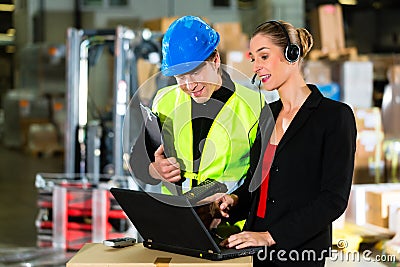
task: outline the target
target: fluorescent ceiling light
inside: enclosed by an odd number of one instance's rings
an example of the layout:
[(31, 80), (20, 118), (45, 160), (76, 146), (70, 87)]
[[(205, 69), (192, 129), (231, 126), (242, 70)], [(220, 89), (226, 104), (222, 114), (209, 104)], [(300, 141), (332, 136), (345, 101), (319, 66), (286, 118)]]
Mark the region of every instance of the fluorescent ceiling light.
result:
[(6, 35), (10, 37), (14, 36), (15, 34), (15, 29), (13, 28), (9, 28), (7, 31)]
[(343, 5), (355, 5), (357, 4), (357, 0), (339, 0), (339, 3)]
[(16, 47), (13, 45), (7, 45), (5, 49), (6, 53), (7, 53), (11, 54), (16, 52)]
[(0, 46), (9, 45), (13, 45), (14, 43), (14, 36), (9, 36), (6, 34), (4, 34), (0, 33)]
[(0, 4), (0, 11), (13, 12), (15, 8), (14, 4)]

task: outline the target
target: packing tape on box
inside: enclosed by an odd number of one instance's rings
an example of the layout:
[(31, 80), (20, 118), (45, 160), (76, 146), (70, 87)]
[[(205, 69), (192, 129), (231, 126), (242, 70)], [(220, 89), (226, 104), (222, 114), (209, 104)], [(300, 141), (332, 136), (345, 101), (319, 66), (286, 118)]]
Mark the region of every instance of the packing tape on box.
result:
[(158, 267), (168, 267), (170, 262), (171, 262), (172, 258), (161, 257), (157, 257), (155, 261), (154, 262), (155, 266)]

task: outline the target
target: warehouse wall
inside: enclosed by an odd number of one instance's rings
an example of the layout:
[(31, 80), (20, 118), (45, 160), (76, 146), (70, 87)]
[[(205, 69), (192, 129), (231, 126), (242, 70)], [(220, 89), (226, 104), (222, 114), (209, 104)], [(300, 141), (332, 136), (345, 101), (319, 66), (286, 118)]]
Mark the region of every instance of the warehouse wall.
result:
[[(211, 0), (166, 0), (162, 1), (158, 0), (129, 0), (128, 7), (118, 8), (82, 8), (82, 28), (107, 28), (112, 27), (119, 22), (131, 27), (135, 27), (141, 21), (160, 17), (179, 16), (188, 14), (207, 17), (210, 22), (240, 21), (242, 23), (244, 32), (251, 33), (255, 26), (266, 20), (273, 19), (282, 19), (287, 20), (298, 26), (304, 26), (304, 0), (255, 0), (255, 4), (248, 8), (239, 8), (237, 0), (231, 0), (231, 7), (214, 8)], [(44, 16), (44, 34), (46, 42), (61, 42), (64, 40), (66, 28), (72, 26), (74, 21), (74, 1), (59, 0), (26, 0), (16, 5), (15, 18), (14, 18), (17, 29), (17, 45), (33, 42), (34, 38), (33, 33), (34, 29), (33, 18), (39, 14), (41, 1), (45, 9)]]
[[(128, 7), (115, 7), (111, 8), (93, 7), (83, 7), (81, 11), (81, 27), (85, 29), (114, 28), (119, 24), (134, 28), (140, 27), (144, 21), (161, 17), (180, 16), (189, 14), (206, 17), (211, 23), (224, 22), (241, 22), (244, 33), (251, 34), (255, 27), (261, 22), (272, 19), (282, 19), (290, 21), (297, 26), (304, 26), (304, 0), (256, 0), (248, 6), (239, 5), (239, 0), (231, 0), (231, 6), (215, 8), (212, 0), (136, 0), (128, 0)], [(39, 32), (43, 38), (42, 42), (48, 44), (65, 44), (66, 30), (76, 24), (74, 0), (20, 0), (16, 5), (14, 16), (14, 24), (16, 28), (16, 41), (17, 49), (16, 58), (20, 58), (18, 55), (22, 49), (33, 44), (38, 38), (33, 35)], [(105, 88), (100, 92), (109, 92), (112, 87), (108, 73), (110, 72), (109, 63), (94, 68), (91, 72), (97, 74), (92, 76), (101, 80), (91, 80), (90, 84), (98, 89)], [(14, 83), (18, 88), (21, 84), (20, 65), (25, 62), (16, 61)], [(100, 99), (109, 99), (104, 97)]]
[[(239, 21), (237, 9), (234, 4), (228, 8), (213, 8), (211, 1), (183, 0), (164, 1), (156, 0), (149, 0), (145, 1), (139, 0), (129, 0), (128, 7), (116, 8), (82, 8), (82, 15), (83, 20), (82, 25), (83, 27), (107, 28), (117, 20), (126, 22), (130, 26), (134, 26), (135, 21), (140, 20), (146, 20), (154, 18), (170, 16), (192, 14), (190, 15), (206, 16), (211, 22), (224, 21)], [(44, 3), (46, 17), (45, 23), (52, 26), (45, 29), (46, 40), (54, 41), (54, 36), (59, 36), (60, 31), (63, 31), (68, 26), (73, 26), (74, 5), (74, 1), (56, 0), (45, 0)], [(17, 6), (15, 14), (15, 24), (21, 29), (20, 36), (20, 43), (32, 42), (33, 38), (32, 34), (33, 30), (32, 18), (39, 12), (40, 7), (39, 0), (30, 0), (24, 5)], [(55, 20), (51, 14), (57, 14), (57, 20)], [(91, 21), (85, 19), (89, 16)], [(232, 4), (237, 2), (232, 0)]]

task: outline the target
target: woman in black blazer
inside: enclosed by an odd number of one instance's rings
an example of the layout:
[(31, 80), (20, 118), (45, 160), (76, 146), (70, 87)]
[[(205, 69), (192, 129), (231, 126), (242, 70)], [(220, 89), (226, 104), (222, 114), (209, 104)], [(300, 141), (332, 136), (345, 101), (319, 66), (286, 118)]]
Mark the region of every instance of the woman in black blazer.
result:
[(254, 256), (255, 266), (324, 266), (332, 243), (332, 222), (340, 216), (346, 209), (352, 181), (356, 143), (356, 127), (353, 112), (348, 105), (323, 97), (315, 85), (307, 84), (302, 77), (300, 63), (312, 47), (313, 41), (311, 34), (303, 28), (296, 28), (287, 22), (279, 21), (267, 21), (257, 27), (250, 41), (250, 57), (254, 65), (253, 69), (262, 84), (263, 89), (269, 91), (277, 89), (281, 99), (264, 108), (260, 119), (258, 141), (253, 147), (251, 167), (245, 183), (231, 195), (226, 195), (217, 203), (222, 215), (232, 221), (247, 218), (244, 232), (230, 236), (226, 241), (225, 246), (239, 248), (254, 246), (265, 246), (265, 251)]

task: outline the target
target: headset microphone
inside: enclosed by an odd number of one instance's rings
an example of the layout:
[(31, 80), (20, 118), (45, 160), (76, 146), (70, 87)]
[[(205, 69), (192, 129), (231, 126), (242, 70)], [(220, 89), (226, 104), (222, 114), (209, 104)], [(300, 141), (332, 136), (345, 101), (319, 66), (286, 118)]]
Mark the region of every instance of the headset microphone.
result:
[(254, 74), (254, 75), (251, 80), (251, 83), (254, 84), (255, 82), (255, 80), (257, 76), (257, 74)]

